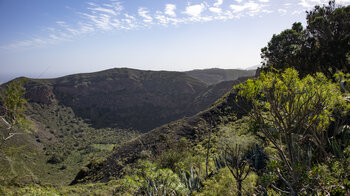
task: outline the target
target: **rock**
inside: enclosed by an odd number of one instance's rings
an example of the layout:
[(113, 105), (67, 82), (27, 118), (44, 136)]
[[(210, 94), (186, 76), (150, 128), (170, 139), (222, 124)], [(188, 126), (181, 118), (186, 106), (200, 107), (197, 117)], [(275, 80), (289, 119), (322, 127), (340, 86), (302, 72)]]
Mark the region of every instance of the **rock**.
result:
[(42, 104), (51, 104), (55, 103), (55, 97), (52, 90), (52, 87), (45, 85), (40, 85), (33, 83), (35, 82), (30, 82), (25, 86), (26, 88), (26, 93), (25, 98), (30, 101)]

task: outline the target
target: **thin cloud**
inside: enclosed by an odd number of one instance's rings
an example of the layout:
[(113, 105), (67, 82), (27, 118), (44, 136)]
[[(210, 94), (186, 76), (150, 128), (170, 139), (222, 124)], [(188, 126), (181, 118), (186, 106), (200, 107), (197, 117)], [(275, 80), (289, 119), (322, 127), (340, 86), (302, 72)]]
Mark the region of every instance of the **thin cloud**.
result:
[(120, 25), (121, 30), (122, 29), (124, 29), (128, 30), (133, 29), (137, 27), (136, 18), (133, 16), (128, 14), (124, 14), (125, 18), (120, 20), (124, 23)]
[(112, 9), (105, 8), (101, 7), (96, 7), (92, 8), (87, 8), (93, 11), (107, 13), (108, 14), (117, 15), (117, 13)]
[(223, 4), (223, 0), (219, 0), (213, 4), (213, 7), (210, 7), (209, 10), (210, 12), (220, 15), (222, 12), (222, 8), (219, 7)]
[(143, 21), (146, 23), (151, 23), (153, 20), (153, 18), (147, 14), (149, 14), (149, 11), (145, 8), (139, 8), (138, 11), (139, 16), (143, 17), (144, 19)]
[(176, 17), (176, 12), (175, 14), (176, 6), (175, 4), (166, 4), (165, 7), (165, 12), (164, 12), (165, 14), (170, 16), (172, 17)]
[[(15, 48), (38, 47), (58, 43), (64, 41), (77, 39), (79, 36), (93, 32), (95, 33), (109, 31), (140, 29), (157, 25), (164, 26), (186, 24), (199, 22), (222, 21), (234, 19), (238, 19), (242, 17), (249, 17), (260, 16), (274, 12), (283, 15), (288, 13), (293, 14), (304, 14), (306, 10), (311, 8), (316, 4), (327, 4), (329, 0), (298, 0), (296, 4), (285, 2), (265, 0), (238, 0), (230, 1), (218, 0), (200, 1), (196, 4), (189, 4), (180, 9), (180, 5), (169, 3), (165, 4), (162, 10), (156, 10), (152, 11), (147, 7), (139, 7), (134, 10), (126, 10), (121, 2), (117, 0), (105, 0), (105, 3), (87, 2), (84, 8), (77, 12), (76, 23), (69, 22), (62, 20), (55, 21), (51, 26), (44, 28), (45, 36), (34, 36), (25, 40), (19, 40), (4, 46), (0, 46), (2, 49), (7, 48)], [(342, 4), (350, 4), (350, 0), (338, 0), (337, 3)]]
[(321, 0), (302, 0), (299, 2), (299, 6), (300, 5), (303, 7), (309, 8), (314, 6), (316, 4), (320, 4), (322, 3)]
[[(330, 0), (300, 0), (300, 2), (298, 4), (305, 8), (309, 8), (307, 9), (314, 7), (316, 5), (327, 5), (329, 1)], [(342, 5), (346, 5), (350, 4), (350, 0), (337, 0), (336, 3)]]
[(204, 11), (205, 7), (204, 3), (200, 3), (202, 4), (191, 5), (186, 7), (186, 9), (184, 13), (190, 16), (195, 18), (200, 16), (203, 11)]
[(336, 1), (336, 3), (344, 5), (350, 4), (350, 0), (340, 0)]
[(66, 22), (62, 21), (56, 21), (56, 25), (57, 24), (62, 27), (67, 27), (67, 26)]
[(243, 11), (247, 13), (250, 16), (254, 16), (259, 13), (261, 12), (265, 12), (268, 10), (264, 10), (263, 7), (266, 7), (262, 4), (260, 4), (253, 1), (249, 1), (241, 5), (242, 4), (238, 5), (236, 4), (231, 4), (230, 7), (233, 11), (235, 13), (242, 13)]
[(223, 4), (223, 0), (219, 0), (215, 3), (214, 4), (213, 6), (215, 7), (218, 7), (222, 5)]
[(280, 13), (282, 15), (286, 15), (288, 11), (285, 9), (278, 9), (278, 13)]
[(223, 13), (222, 12), (222, 9), (217, 7), (210, 7), (209, 10), (214, 13), (219, 14)]

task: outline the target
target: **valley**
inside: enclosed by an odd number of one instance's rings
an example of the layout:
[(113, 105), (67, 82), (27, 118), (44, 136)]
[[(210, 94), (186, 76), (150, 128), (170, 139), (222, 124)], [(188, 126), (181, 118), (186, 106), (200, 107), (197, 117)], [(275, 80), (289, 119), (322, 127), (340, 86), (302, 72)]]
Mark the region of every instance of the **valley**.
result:
[[(38, 26), (49, 35), (42, 39), (36, 38), (29, 27), (24, 28), (33, 39), (18, 41), (12, 37), (20, 36), (13, 23), (2, 23), (7, 28), (1, 34), (12, 33), (0, 41), (13, 40), (9, 45), (0, 45), (0, 52), (4, 57), (5, 75), (20, 66), (22, 73), (35, 74), (41, 69), (46, 70), (39, 74), (48, 76), (51, 64), (56, 71), (93, 70), (106, 70), (46, 79), (20, 77), (0, 85), (0, 195), (116, 195), (181, 196), (308, 195), (350, 196), (350, 6), (348, 1), (330, 2), (304, 0), (294, 4), (266, 0), (226, 2), (222, 1), (179, 4), (162, 4), (142, 2), (123, 2), (107, 0), (67, 5), (65, 1), (54, 6), (60, 11), (64, 6), (67, 13), (80, 10), (79, 17), (72, 17), (77, 25), (60, 21), (50, 12), (38, 10), (38, 16), (24, 12), (25, 16), (39, 17), (54, 21), (55, 27), (43, 27), (44, 21), (27, 26)], [(260, 68), (243, 70), (214, 68), (204, 69), (194, 69), (217, 65), (230, 68), (242, 63)], [(125, 68), (112, 68), (112, 64), (125, 64), (155, 70), (189, 70), (191, 71), (156, 71)], [(279, 33), (273, 32), (292, 20), (299, 19), (300, 13), (306, 14), (305, 21), (295, 22)], [(27, 9), (27, 5), (13, 5), (4, 0), (5, 7), (14, 12), (15, 8)], [(31, 2), (39, 8), (46, 7), (35, 2)], [(268, 38), (264, 47), (259, 45)]]
[[(2, 155), (1, 164), (2, 184), (12, 183), (16, 185), (22, 185), (34, 183), (64, 185), (71, 183), (82, 167), (90, 163), (102, 160), (116, 148), (129, 140), (155, 128), (187, 116), (189, 117), (209, 107), (219, 98), (230, 90), (239, 81), (224, 81), (210, 85), (179, 72), (167, 72), (145, 71), (122, 68), (93, 73), (73, 75), (54, 79), (27, 79), (25, 86), (26, 90), (27, 108), (25, 115), (30, 121), (30, 132), (23, 135), (19, 135), (7, 142), (2, 148), (11, 151)], [(137, 150), (134, 147), (130, 152)]]

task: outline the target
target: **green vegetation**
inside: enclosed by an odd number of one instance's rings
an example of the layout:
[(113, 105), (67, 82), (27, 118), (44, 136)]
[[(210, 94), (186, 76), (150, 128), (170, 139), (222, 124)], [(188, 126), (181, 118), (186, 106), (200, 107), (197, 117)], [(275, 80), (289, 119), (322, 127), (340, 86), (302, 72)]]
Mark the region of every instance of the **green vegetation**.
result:
[(17, 81), (13, 81), (9, 83), (5, 89), (3, 89), (0, 95), (0, 101), (1, 105), (0, 110), (0, 119), (2, 126), (0, 127), (5, 127), (1, 133), (2, 139), (1, 137), (0, 149), (4, 145), (6, 141), (10, 139), (14, 136), (20, 134), (24, 133), (17, 129), (28, 131), (28, 121), (24, 119), (25, 105), (27, 101), (24, 97), (25, 93), (25, 90), (23, 86), (26, 81), (25, 80)]
[[(349, 51), (349, 35), (348, 28), (350, 7), (337, 7), (333, 0), (328, 6), (318, 7), (307, 13), (308, 26), (305, 30), (300, 23), (295, 23), (292, 28), (272, 37), (267, 47), (261, 51), (267, 67), (255, 78), (236, 86), (215, 103), (212, 107), (193, 116), (175, 121), (141, 135), (136, 131), (114, 128), (103, 128), (97, 129), (83, 116), (75, 113), (81, 111), (63, 104), (72, 101), (70, 104), (77, 104), (84, 97), (74, 96), (70, 99), (71, 88), (83, 90), (105, 79), (109, 82), (117, 79), (110, 73), (99, 73), (97, 78), (93, 83), (86, 80), (93, 75), (76, 75), (59, 79), (55, 91), (61, 93), (46, 97), (44, 102), (52, 104), (32, 103), (26, 104), (27, 112), (23, 114), (33, 122), (34, 132), (14, 139), (12, 144), (5, 144), (1, 152), (0, 194), (19, 195), (27, 194), (34, 195), (254, 195), (350, 195), (350, 189), (350, 96)], [(155, 82), (159, 77), (178, 81), (181, 77), (164, 73), (143, 73), (127, 69), (117, 70), (130, 82), (152, 81), (161, 89), (168, 85)], [(197, 88), (191, 84), (202, 85), (196, 80), (187, 78), (186, 83), (181, 83), (180, 87), (189, 86)], [(129, 86), (131, 88), (121, 87), (123, 91), (133, 92), (136, 97), (140, 89)], [(203, 90), (201, 95), (209, 96), (218, 89), (212, 86), (210, 91)], [(36, 89), (51, 93), (50, 86)], [(198, 101), (204, 97), (200, 96), (191, 99)], [(72, 180), (76, 176), (72, 186), (67, 186)], [(43, 101), (43, 97), (32, 97)], [(91, 97), (95, 102), (98, 97)], [(0, 127), (1, 131), (7, 127)], [(106, 78), (100, 75), (107, 74)]]
[(261, 55), (264, 67), (272, 67), (279, 69), (284, 69), (292, 67), (299, 71), (301, 75), (312, 74), (316, 72), (321, 72), (330, 78), (338, 71), (349, 73), (350, 61), (349, 62), (350, 52), (350, 47), (349, 43), (350, 39), (349, 33), (350, 25), (350, 6), (342, 7), (338, 7), (335, 3), (335, 1), (330, 1), (328, 6), (317, 6), (312, 10), (308, 12), (306, 17), (307, 25), (305, 29), (302, 27), (301, 23), (294, 23), (291, 29), (286, 30), (277, 35), (274, 35), (266, 47), (261, 49)]
[[(0, 173), (2, 177), (0, 179), (0, 184), (5, 185), (24, 185), (34, 183), (44, 185), (66, 185), (70, 183), (81, 168), (86, 165), (91, 161), (99, 161), (112, 152), (113, 148), (139, 135), (137, 131), (114, 128), (96, 129), (87, 124), (81, 119), (76, 117), (72, 109), (64, 106), (48, 105), (43, 105), (35, 103), (31, 103), (27, 105), (26, 116), (31, 119), (33, 126), (33, 132), (19, 135), (13, 138), (11, 142), (7, 142), (0, 151), (2, 155), (0, 160), (1, 168)], [(2, 127), (1, 132), (6, 130)]]
[[(337, 154), (332, 154), (330, 138), (329, 135), (338, 136), (336, 132), (339, 127), (329, 128), (331, 121), (338, 121), (345, 117), (346, 109), (349, 105), (341, 94), (339, 85), (326, 78), (322, 73), (318, 73), (313, 77), (309, 75), (300, 80), (297, 71), (289, 68), (280, 74), (272, 72), (262, 73), (258, 79), (254, 80), (249, 80), (245, 83), (237, 87), (239, 90), (239, 95), (244, 96), (253, 106), (250, 116), (254, 122), (257, 131), (262, 133), (277, 151), (278, 155), (270, 164), (270, 174), (278, 178), (270, 179), (270, 184), (266, 188), (271, 187), (282, 193), (288, 193), (295, 195), (310, 193), (331, 191), (330, 187), (321, 186), (317, 181), (313, 183), (309, 176), (312, 169), (320, 163), (328, 161), (337, 161), (331, 158)], [(337, 118), (341, 119), (336, 119), (334, 114), (339, 111), (343, 112)], [(344, 143), (337, 143), (337, 145), (346, 146), (349, 142)], [(337, 126), (344, 126), (344, 124), (340, 124)], [(332, 177), (336, 180), (336, 175)]]
[(9, 83), (6, 89), (4, 89), (0, 96), (2, 106), (1, 107), (2, 118), (11, 126), (15, 126), (20, 122), (23, 117), (23, 116), (25, 109), (25, 103), (27, 102), (25, 98), (24, 99), (25, 90), (23, 86), (26, 81), (22, 80), (23, 81), (13, 81)]

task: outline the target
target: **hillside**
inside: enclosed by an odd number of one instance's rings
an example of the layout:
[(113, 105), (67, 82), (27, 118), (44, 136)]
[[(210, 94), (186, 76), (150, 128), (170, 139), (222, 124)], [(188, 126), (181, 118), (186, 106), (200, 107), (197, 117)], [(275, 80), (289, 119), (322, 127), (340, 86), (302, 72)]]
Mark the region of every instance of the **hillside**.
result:
[[(226, 82), (222, 84), (208, 85), (181, 72), (151, 71), (143, 71), (123, 68), (121, 69), (115, 69), (94, 73), (73, 75), (55, 79), (47, 80), (29, 80), (26, 86), (28, 92), (27, 97), (30, 101), (46, 104), (58, 104), (70, 107), (74, 110), (75, 114), (96, 128), (114, 127), (123, 128), (130, 128), (144, 131), (148, 131), (161, 125), (186, 116), (191, 116), (200, 111), (208, 107), (232, 87), (232, 82)], [(218, 89), (213, 93), (213, 89)]]
[[(112, 154), (105, 159), (104, 161), (91, 163), (85, 168), (79, 172), (72, 184), (84, 182), (106, 182), (114, 178), (122, 177), (125, 173), (125, 166), (135, 164), (137, 160), (144, 157), (145, 152), (150, 153), (149, 157), (158, 157), (169, 150), (174, 148), (181, 140), (185, 139), (192, 145), (196, 145), (206, 139), (211, 126), (214, 133), (218, 131), (220, 124), (225, 123), (237, 118), (239, 119), (246, 114), (250, 107), (236, 100), (236, 94), (234, 90), (231, 90), (212, 107), (193, 116), (184, 118), (162, 126), (138, 137), (114, 149)], [(235, 84), (239, 84), (246, 79), (235, 81)]]
[[(337, 5), (334, 0), (306, 12), (306, 23), (296, 22), (279, 34), (274, 34), (265, 47), (261, 49), (262, 68), (257, 69), (255, 77), (247, 76), (232, 80), (238, 72), (216, 69), (191, 71), (187, 73), (160, 71), (144, 71), (124, 68), (86, 74), (79, 74), (46, 80), (31, 79), (14, 81), (0, 87), (0, 195), (164, 195), (229, 196), (258, 195), (350, 195), (350, 75), (349, 71), (350, 37), (350, 6)], [(214, 7), (221, 9), (221, 2), (217, 2)]]
[[(129, 69), (113, 69), (95, 73), (73, 75), (52, 79), (27, 79), (26, 88), (26, 97), (28, 101), (25, 117), (31, 121), (30, 128), (32, 132), (17, 136), (1, 147), (1, 172), (0, 185), (9, 183), (17, 185), (34, 183), (51, 184), (69, 184), (77, 174), (80, 168), (92, 161), (99, 160), (112, 152), (114, 148), (135, 137), (156, 127), (184, 117), (192, 115), (211, 106), (214, 102), (232, 88), (238, 81), (227, 81), (212, 85), (208, 85), (183, 73), (177, 72), (164, 72), (144, 71)], [(1, 133), (5, 134), (5, 127), (0, 127)]]
[[(34, 103), (27, 104), (26, 118), (32, 122), (29, 125), (31, 132), (26, 132), (17, 129), (13, 131), (22, 134), (16, 135), (1, 145), (0, 152), (0, 184), (22, 186), (28, 184), (49, 184), (62, 185), (70, 183), (74, 177), (82, 166), (93, 160), (106, 156), (114, 147), (139, 135), (140, 133), (134, 130), (127, 129), (113, 128), (95, 129), (74, 114), (74, 112), (71, 108), (59, 105), (49, 105)], [(7, 131), (3, 123), (0, 123), (0, 132), (3, 137)]]
[(235, 80), (241, 77), (250, 77), (255, 76), (256, 70), (256, 69), (247, 70), (233, 69), (222, 69), (214, 68), (212, 69), (200, 69), (184, 72), (187, 74), (192, 77), (202, 81), (208, 84), (215, 84), (224, 81), (228, 81)]

